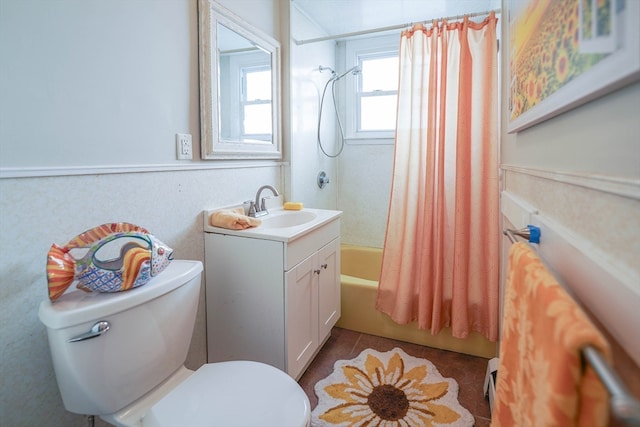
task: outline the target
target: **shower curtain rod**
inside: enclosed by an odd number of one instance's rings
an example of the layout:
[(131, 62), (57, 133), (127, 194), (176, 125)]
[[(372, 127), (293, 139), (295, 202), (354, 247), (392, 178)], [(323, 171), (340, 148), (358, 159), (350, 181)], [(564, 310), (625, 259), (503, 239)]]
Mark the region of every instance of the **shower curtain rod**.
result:
[(318, 42), (345, 38), (375, 33), (390, 31), (400, 29), (409, 28), (413, 26), (413, 24), (421, 22), (428, 23), (428, 22), (445, 20), (452, 21), (462, 19), (466, 16), (470, 18), (480, 16), (489, 15), (491, 12), (500, 13), (502, 9), (494, 9), (488, 11), (465, 14), (419, 21), (405, 24), (390, 26), (359, 31), (315, 38), (303, 40), (298, 40), (294, 39), (295, 45), (300, 45)]

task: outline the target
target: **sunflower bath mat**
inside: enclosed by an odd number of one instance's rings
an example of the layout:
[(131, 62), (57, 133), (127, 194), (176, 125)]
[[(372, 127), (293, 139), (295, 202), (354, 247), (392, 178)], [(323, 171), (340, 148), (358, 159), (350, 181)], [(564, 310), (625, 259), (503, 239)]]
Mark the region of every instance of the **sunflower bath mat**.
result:
[(380, 352), (368, 349), (352, 360), (340, 360), (335, 363), (333, 374), (315, 384), (315, 391), (318, 397), (318, 404), (312, 413), (312, 427), (358, 427), (365, 426), (388, 427), (437, 427), (441, 426), (458, 427), (474, 426), (474, 417), (458, 403), (458, 385), (455, 380), (442, 377), (434, 365), (428, 360), (410, 356), (400, 349), (396, 348), (388, 352)]

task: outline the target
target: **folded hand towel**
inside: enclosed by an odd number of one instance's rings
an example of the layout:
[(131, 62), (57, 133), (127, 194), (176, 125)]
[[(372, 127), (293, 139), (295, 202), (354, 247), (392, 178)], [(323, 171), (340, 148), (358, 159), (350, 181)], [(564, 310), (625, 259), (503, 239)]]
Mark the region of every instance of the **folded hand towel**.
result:
[(229, 229), (240, 230), (259, 226), (261, 224), (261, 220), (244, 215), (243, 207), (240, 207), (235, 209), (224, 209), (213, 212), (210, 216), (210, 224), (213, 226)]
[(606, 341), (577, 304), (559, 284), (528, 244), (520, 242), (512, 245), (510, 249), (504, 300), (504, 310), (494, 409), (492, 417), (491, 427), (533, 426), (558, 427), (583, 426), (606, 426), (609, 408), (606, 391), (590, 365), (583, 366), (581, 362), (581, 348), (590, 344), (610, 360), (610, 350)]

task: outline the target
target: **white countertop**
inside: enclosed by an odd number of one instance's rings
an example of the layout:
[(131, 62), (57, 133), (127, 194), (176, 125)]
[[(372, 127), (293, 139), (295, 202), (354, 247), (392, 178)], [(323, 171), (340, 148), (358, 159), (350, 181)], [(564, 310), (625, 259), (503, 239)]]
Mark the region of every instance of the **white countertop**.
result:
[[(280, 207), (269, 209), (269, 214), (258, 218), (264, 222), (260, 226), (241, 230), (235, 230), (211, 226), (209, 220), (211, 213), (224, 208), (206, 210), (203, 213), (204, 227), (204, 233), (213, 233), (251, 238), (289, 242), (298, 238), (337, 219), (342, 215), (342, 211), (321, 209), (305, 208), (299, 211), (291, 210), (285, 210)], [(297, 212), (309, 212), (315, 214), (315, 218), (300, 225), (285, 227), (268, 227), (268, 218), (290, 214), (294, 214)]]

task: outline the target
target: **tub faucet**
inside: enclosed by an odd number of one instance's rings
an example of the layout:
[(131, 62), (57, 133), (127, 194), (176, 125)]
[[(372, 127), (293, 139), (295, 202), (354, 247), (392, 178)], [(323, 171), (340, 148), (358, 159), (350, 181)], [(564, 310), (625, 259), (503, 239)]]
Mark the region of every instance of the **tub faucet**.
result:
[(265, 202), (266, 197), (261, 198), (261, 194), (263, 190), (268, 189), (273, 193), (273, 196), (279, 196), (279, 194), (275, 187), (268, 185), (264, 185), (259, 188), (256, 194), (255, 202), (251, 202), (249, 210), (249, 216), (256, 217), (264, 216), (268, 214), (268, 210), (266, 209)]

